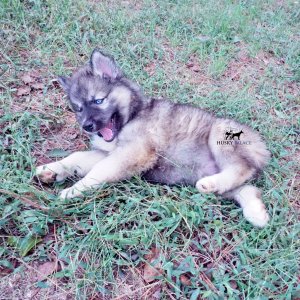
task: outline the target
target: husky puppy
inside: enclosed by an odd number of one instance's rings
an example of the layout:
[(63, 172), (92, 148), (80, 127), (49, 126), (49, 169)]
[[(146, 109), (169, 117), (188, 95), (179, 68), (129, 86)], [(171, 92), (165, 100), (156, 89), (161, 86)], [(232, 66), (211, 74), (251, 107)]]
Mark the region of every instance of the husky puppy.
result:
[[(82, 196), (85, 191), (98, 186), (105, 182), (117, 182), (139, 174), (147, 180), (156, 183), (173, 185), (178, 184), (194, 185), (202, 193), (215, 193), (235, 199), (242, 207), (245, 218), (254, 225), (262, 227), (267, 224), (269, 217), (261, 198), (261, 193), (256, 187), (245, 183), (254, 177), (266, 164), (270, 155), (259, 134), (247, 126), (230, 119), (218, 118), (196, 106), (173, 103), (167, 100), (162, 100), (145, 97), (139, 86), (126, 77), (116, 64), (113, 58), (95, 48), (88, 64), (82, 67), (70, 77), (60, 77), (59, 82), (67, 94), (71, 105), (82, 128), (91, 135), (93, 151), (76, 152), (62, 160), (37, 167), (36, 176), (44, 182), (60, 181), (75, 173), (84, 178), (60, 193), (61, 199)], [(225, 134), (229, 132), (244, 132), (240, 140), (227, 140)]]

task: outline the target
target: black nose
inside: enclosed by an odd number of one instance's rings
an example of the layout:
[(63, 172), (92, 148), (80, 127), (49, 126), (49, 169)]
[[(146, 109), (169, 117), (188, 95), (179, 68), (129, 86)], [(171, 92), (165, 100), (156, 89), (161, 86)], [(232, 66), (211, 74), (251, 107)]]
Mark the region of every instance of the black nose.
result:
[(93, 124), (91, 123), (89, 124), (87, 124), (83, 126), (83, 129), (88, 132), (92, 132), (93, 130)]

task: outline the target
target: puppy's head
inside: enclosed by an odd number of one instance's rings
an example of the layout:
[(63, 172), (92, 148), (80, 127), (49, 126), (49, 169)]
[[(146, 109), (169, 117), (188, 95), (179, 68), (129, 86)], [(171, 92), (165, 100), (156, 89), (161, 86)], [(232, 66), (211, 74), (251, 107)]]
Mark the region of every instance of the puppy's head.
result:
[(65, 91), (67, 92), (71, 107), (75, 113), (78, 121), (81, 126), (86, 132), (95, 134), (96, 133), (106, 141), (111, 142), (118, 134), (126, 123), (131, 120), (143, 105), (143, 96), (138, 86), (125, 78), (122, 72), (118, 67), (112, 57), (105, 54), (96, 48), (92, 54), (89, 63), (78, 70), (70, 77), (59, 77), (58, 80)]

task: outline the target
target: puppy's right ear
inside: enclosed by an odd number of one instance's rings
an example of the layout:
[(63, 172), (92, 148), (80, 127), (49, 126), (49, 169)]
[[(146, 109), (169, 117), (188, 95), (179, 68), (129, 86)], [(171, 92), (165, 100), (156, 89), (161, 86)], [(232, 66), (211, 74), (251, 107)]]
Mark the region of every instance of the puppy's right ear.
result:
[(63, 76), (59, 76), (57, 79), (62, 88), (67, 92), (69, 91), (71, 84), (71, 79), (68, 77)]

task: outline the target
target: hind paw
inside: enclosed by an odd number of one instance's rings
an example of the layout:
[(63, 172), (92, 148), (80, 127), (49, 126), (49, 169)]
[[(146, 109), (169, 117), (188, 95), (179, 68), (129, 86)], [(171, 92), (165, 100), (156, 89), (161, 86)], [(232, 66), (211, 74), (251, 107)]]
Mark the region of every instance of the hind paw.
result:
[(255, 226), (260, 227), (264, 227), (268, 222), (270, 218), (264, 204), (260, 201), (256, 201), (256, 202), (251, 203), (243, 209), (243, 214), (246, 220), (247, 220)]

